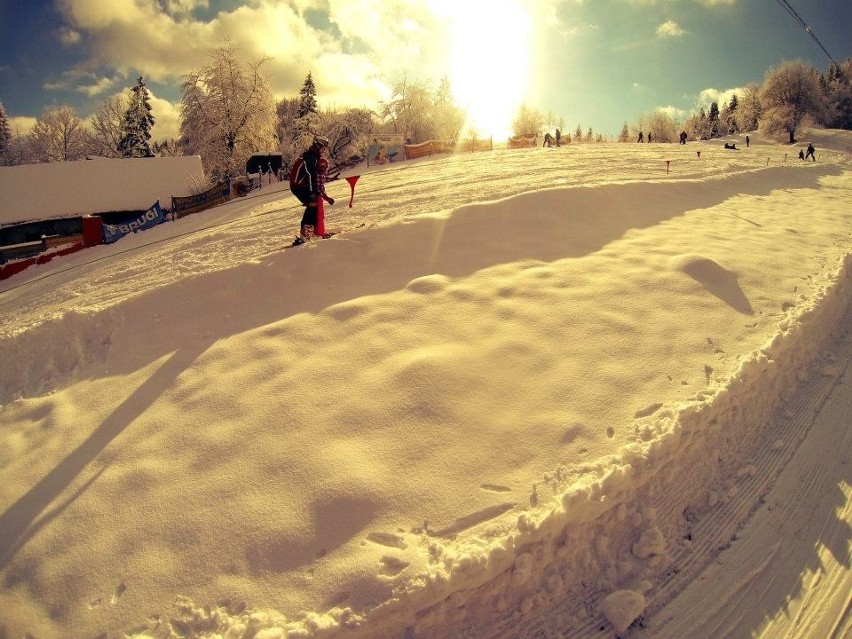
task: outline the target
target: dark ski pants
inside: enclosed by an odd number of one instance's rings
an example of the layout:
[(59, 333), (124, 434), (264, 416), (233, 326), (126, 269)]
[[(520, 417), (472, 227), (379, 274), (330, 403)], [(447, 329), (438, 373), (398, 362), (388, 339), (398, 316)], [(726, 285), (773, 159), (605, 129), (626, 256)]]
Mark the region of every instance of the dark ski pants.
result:
[(297, 188), (292, 188), (291, 191), (305, 207), (301, 222), (302, 232), (303, 236), (306, 225), (315, 229), (318, 221), (318, 197), (307, 189)]

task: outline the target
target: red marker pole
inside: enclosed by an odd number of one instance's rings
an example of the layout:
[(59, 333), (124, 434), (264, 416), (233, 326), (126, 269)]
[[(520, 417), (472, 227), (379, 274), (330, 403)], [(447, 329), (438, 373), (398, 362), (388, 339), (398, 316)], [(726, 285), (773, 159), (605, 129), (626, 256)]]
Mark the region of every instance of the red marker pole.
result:
[(345, 178), (349, 184), (351, 188), (351, 195), (349, 204), (349, 208), (352, 208), (354, 199), (354, 195), (355, 185), (359, 179), (360, 175), (350, 176)]

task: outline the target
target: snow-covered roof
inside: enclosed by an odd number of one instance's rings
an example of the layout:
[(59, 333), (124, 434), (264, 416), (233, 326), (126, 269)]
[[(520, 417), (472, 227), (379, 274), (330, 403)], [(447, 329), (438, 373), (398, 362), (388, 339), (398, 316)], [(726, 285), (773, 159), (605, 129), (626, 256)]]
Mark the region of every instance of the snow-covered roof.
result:
[(175, 157), (111, 159), (101, 158), (87, 160), (0, 167), (0, 225), (104, 212), (146, 209), (159, 199), (162, 208), (170, 208), (172, 196), (187, 196), (206, 183), (200, 155)]

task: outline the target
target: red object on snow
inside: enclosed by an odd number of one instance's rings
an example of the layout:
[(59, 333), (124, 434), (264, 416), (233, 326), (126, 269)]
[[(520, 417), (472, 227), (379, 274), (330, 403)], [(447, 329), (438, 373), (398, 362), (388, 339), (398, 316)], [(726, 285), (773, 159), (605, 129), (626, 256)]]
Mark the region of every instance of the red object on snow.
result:
[(351, 195), (349, 204), (349, 208), (352, 208), (354, 199), (354, 193), (355, 185), (359, 179), (360, 175), (356, 175), (354, 176), (350, 176), (345, 178), (349, 184), (351, 188)]
[(88, 247), (103, 244), (103, 225), (101, 217), (95, 216), (85, 215), (82, 219), (84, 244)]
[(318, 237), (322, 238), (326, 233), (324, 223), (324, 201), (322, 197), (318, 197), (317, 216), (317, 221), (314, 233)]

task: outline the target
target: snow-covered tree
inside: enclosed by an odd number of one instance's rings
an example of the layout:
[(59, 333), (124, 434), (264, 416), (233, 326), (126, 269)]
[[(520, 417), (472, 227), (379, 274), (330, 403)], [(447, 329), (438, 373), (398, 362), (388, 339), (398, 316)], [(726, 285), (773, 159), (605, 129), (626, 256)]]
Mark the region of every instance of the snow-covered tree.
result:
[(448, 78), (442, 78), (436, 90), (430, 81), (412, 81), (405, 77), (394, 85), (390, 99), (379, 104), (379, 115), (382, 120), (381, 128), (384, 132), (401, 134), (415, 142), (436, 139), (455, 141), (461, 132), (464, 122), (464, 113), (455, 103)]
[(236, 50), (230, 45), (212, 51), (210, 64), (185, 76), (181, 86), (181, 138), (187, 152), (200, 155), (207, 174), (211, 180), (216, 181), (239, 174), (245, 168), (245, 162), (251, 154), (260, 151), (266, 152), (277, 146), (275, 106), (268, 80), (263, 76), (263, 67), (268, 57), (243, 64), (238, 60)]
[(820, 85), (818, 72), (804, 61), (799, 60), (783, 63), (767, 71), (761, 91), (761, 103), (764, 110), (760, 125), (761, 130), (770, 135), (780, 135), (786, 133), (791, 144), (795, 141), (795, 132), (806, 116), (819, 116), (826, 111), (827, 101)]
[(456, 141), (461, 133), (465, 120), (465, 112), (455, 103), (449, 79), (445, 76), (441, 80), (432, 104), (432, 114), (431, 121), (434, 128), (432, 137), (441, 140)]
[(183, 155), (182, 148), (180, 142), (174, 138), (168, 138), (163, 140), (153, 141), (151, 148), (155, 157), (177, 157)]
[(277, 134), (279, 145), (292, 144), (294, 138), (293, 133), (294, 123), (298, 117), (299, 103), (298, 98), (284, 98), (276, 103)]
[(81, 159), (87, 155), (88, 146), (88, 136), (80, 119), (72, 107), (65, 105), (46, 109), (42, 116), (38, 118), (30, 133), (30, 151), (35, 162), (46, 162), (69, 161)]
[(710, 138), (710, 123), (705, 110), (701, 107), (698, 113), (694, 113), (684, 122), (683, 129), (695, 139), (705, 140)]
[(90, 122), (92, 131), (90, 138), (90, 145), (91, 153), (100, 157), (117, 158), (122, 157), (120, 147), (124, 134), (123, 126), (127, 105), (126, 99), (122, 96), (114, 96), (105, 100), (98, 111), (93, 115)]
[(647, 117), (647, 130), (649, 138), (658, 143), (672, 143), (678, 139), (679, 129), (678, 123), (667, 110), (657, 109)]
[(333, 164), (339, 166), (343, 166), (356, 163), (366, 157), (368, 147), (371, 142), (374, 125), (372, 112), (366, 109), (353, 108), (340, 113), (326, 113), (323, 133), (330, 141), (329, 155)]
[(737, 122), (740, 131), (748, 132), (757, 130), (762, 112), (759, 95), (760, 91), (759, 87), (755, 84), (750, 84), (745, 89), (742, 100), (738, 100), (737, 113)]
[(0, 165), (6, 165), (11, 163), (10, 154), (12, 137), (7, 114), (1, 100), (0, 102)]
[(716, 138), (720, 137), (719, 116), (719, 107), (717, 102), (713, 101), (710, 105), (708, 116), (707, 115), (710, 133), (710, 138)]
[(544, 116), (540, 111), (525, 104), (521, 104), (512, 123), (512, 134), (516, 136), (520, 135), (533, 134), (538, 133), (544, 125)]
[(720, 114), (720, 130), (728, 134), (739, 132), (740, 129), (738, 121), (738, 99), (735, 92), (731, 97), (730, 101), (723, 104)]
[(317, 113), (318, 109), (316, 97), (316, 87), (310, 72), (309, 72), (299, 93), (299, 104), (297, 117), (302, 118), (311, 113)]
[(390, 99), (379, 103), (379, 113), (383, 121), (389, 128), (389, 132), (403, 134), (407, 133), (411, 134), (414, 140), (421, 140), (420, 124), (426, 120), (428, 109), (424, 108), (429, 100), (424, 100), (425, 94), (428, 90), (424, 84), (410, 81), (406, 76), (394, 85)]
[(135, 86), (131, 88), (128, 105), (123, 117), (122, 130), (122, 138), (119, 144), (119, 151), (122, 157), (153, 157), (149, 142), (151, 138), (151, 130), (155, 122), (150, 103), (150, 95), (142, 77), (139, 77)]
[(852, 129), (852, 58), (849, 58), (839, 64), (832, 63), (825, 79), (825, 90), (828, 100), (828, 112), (826, 118), (826, 125), (832, 128)]
[(622, 143), (626, 143), (630, 141), (630, 135), (628, 126), (627, 122), (625, 122), (617, 140)]

